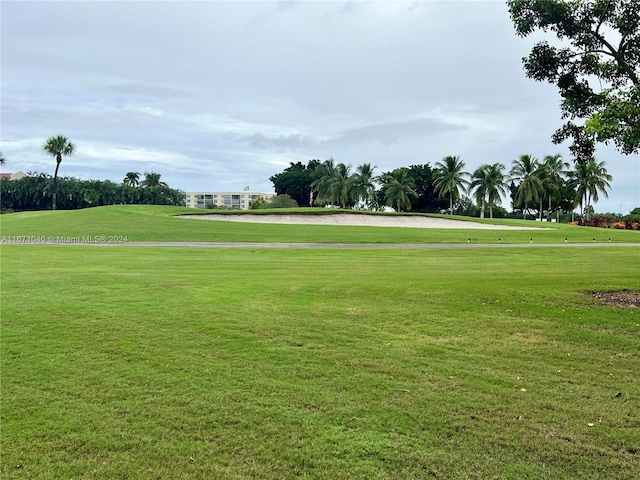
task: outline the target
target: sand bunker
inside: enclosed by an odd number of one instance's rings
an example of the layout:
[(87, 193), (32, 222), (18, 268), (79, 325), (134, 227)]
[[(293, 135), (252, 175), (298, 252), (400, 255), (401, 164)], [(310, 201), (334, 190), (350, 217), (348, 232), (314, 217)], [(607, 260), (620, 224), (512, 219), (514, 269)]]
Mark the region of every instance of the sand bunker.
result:
[(205, 220), (226, 221), (253, 223), (290, 224), (361, 226), (390, 227), (425, 228), (454, 229), (514, 230), (524, 230), (541, 229), (533, 227), (520, 227), (477, 223), (473, 222), (421, 216), (398, 216), (355, 214), (303, 214), (299, 215), (291, 214), (240, 214), (236, 215), (222, 214), (205, 214), (203, 215), (186, 215), (180, 217)]

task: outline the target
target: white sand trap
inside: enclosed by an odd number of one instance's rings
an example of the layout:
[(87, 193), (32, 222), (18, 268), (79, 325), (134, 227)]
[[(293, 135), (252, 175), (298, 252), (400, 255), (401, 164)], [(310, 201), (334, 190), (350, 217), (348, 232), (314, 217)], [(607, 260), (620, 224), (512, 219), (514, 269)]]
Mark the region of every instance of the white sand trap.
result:
[(240, 214), (236, 215), (222, 214), (206, 214), (202, 215), (183, 215), (181, 218), (252, 223), (289, 224), (325, 225), (360, 226), (420, 228), (457, 229), (508, 230), (539, 230), (544, 228), (496, 225), (424, 216), (395, 216), (360, 214), (262, 214)]

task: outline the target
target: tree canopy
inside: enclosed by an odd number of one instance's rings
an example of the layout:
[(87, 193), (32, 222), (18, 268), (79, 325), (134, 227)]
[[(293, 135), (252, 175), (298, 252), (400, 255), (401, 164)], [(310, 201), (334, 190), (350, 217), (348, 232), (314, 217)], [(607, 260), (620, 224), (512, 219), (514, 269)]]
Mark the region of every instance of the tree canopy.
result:
[[(595, 142), (613, 142), (622, 153), (629, 154), (640, 152), (640, 4), (639, 0), (508, 0), (507, 4), (518, 35), (524, 37), (538, 31), (553, 33), (557, 39), (553, 44), (543, 41), (537, 43), (523, 60), (527, 76), (538, 81), (545, 81), (557, 86), (562, 99), (561, 108), (563, 118), (569, 119), (553, 136), (554, 143), (560, 143), (568, 139), (574, 140), (570, 149), (576, 161), (588, 162), (594, 153)], [(573, 123), (584, 118), (584, 125)]]
[[(142, 188), (138, 187), (133, 187), (124, 183), (117, 183), (107, 180), (86, 180), (70, 177), (58, 177), (57, 182), (58, 195), (57, 200), (57, 208), (66, 210), (107, 205), (124, 204), (144, 204), (184, 206), (184, 195), (182, 191), (161, 185)], [(53, 179), (50, 175), (42, 173), (32, 173), (17, 180), (11, 180), (6, 178), (0, 179), (0, 210), (5, 211), (42, 210), (50, 207), (50, 197), (53, 185)]]
[(438, 196), (434, 189), (433, 182), (435, 175), (435, 171), (429, 163), (421, 165), (410, 165), (408, 168), (409, 174), (416, 184), (414, 189), (418, 196), (416, 197), (410, 197), (411, 205), (411, 210), (418, 212), (434, 212), (439, 213), (447, 207), (448, 201)]
[(283, 172), (273, 175), (268, 179), (273, 183), (275, 191), (278, 195), (287, 194), (301, 206), (309, 206), (310, 198), (310, 194), (312, 190), (311, 184), (316, 179), (315, 174), (316, 167), (322, 162), (316, 159), (312, 159), (305, 166), (302, 162), (292, 163)]

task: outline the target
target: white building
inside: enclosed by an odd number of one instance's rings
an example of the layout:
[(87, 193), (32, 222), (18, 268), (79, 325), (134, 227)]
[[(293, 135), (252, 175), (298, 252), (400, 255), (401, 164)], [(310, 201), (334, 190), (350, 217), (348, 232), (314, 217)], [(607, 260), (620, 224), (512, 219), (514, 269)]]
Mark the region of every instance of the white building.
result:
[(16, 171), (18, 172), (10, 173), (0, 173), (0, 178), (7, 178), (10, 180), (18, 180), (27, 176), (23, 171)]
[(223, 207), (231, 209), (237, 209), (248, 210), (251, 203), (259, 197), (267, 201), (274, 197), (275, 193), (266, 193), (250, 192), (247, 187), (244, 191), (240, 192), (185, 192), (185, 206), (192, 208), (207, 208), (211, 206), (219, 207)]

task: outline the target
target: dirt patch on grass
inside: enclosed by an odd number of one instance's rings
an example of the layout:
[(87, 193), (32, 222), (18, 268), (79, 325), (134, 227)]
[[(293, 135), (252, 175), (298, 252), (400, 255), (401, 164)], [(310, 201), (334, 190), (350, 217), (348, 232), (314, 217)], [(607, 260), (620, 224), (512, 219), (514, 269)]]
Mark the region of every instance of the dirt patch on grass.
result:
[(588, 292), (591, 296), (605, 304), (620, 307), (640, 308), (640, 290), (630, 290), (624, 289), (620, 291), (592, 291)]

